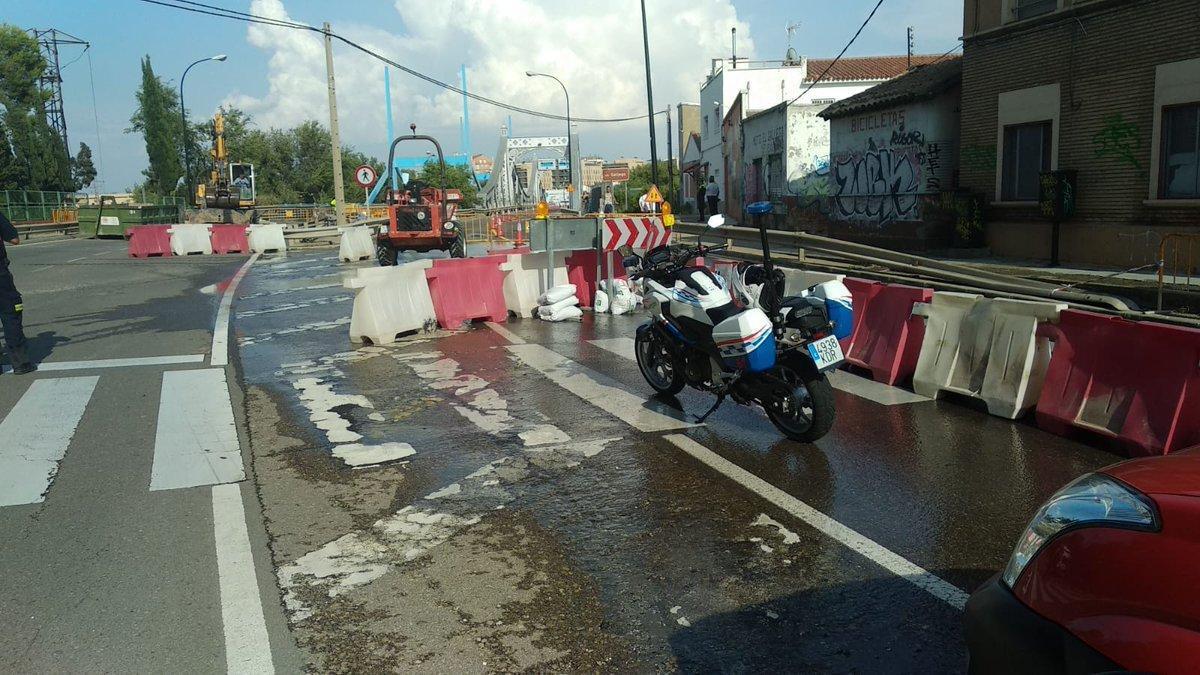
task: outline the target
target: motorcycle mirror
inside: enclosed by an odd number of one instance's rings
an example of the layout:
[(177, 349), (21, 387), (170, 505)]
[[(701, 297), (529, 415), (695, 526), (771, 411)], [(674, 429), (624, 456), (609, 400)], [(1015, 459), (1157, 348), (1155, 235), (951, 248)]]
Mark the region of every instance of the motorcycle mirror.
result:
[(707, 220), (707, 226), (714, 229), (721, 227), (725, 224), (725, 217), (721, 214), (715, 214)]

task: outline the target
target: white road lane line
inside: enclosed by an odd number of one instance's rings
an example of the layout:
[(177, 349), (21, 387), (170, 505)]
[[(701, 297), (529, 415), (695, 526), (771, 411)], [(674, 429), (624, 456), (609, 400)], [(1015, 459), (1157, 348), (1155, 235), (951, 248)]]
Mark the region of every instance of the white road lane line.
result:
[(771, 503), (896, 575), (913, 584), (956, 609), (963, 610), (969, 595), (955, 586), (853, 530), (715, 453), (689, 437), (677, 433), (663, 437), (689, 455)]
[(486, 326), (513, 344), (526, 344), (526, 340), (525, 340), (502, 326), (494, 322), (486, 322)]
[(214, 534), (218, 570), (227, 673), (274, 673), (274, 667), (248, 533), (244, 506), (240, 486), (236, 484), (214, 485), (212, 491)]
[(211, 366), (224, 366), (228, 364), (229, 354), (229, 327), (231, 306), (238, 286), (250, 267), (259, 257), (260, 253), (255, 253), (248, 259), (232, 278), (221, 300), (215, 323), (211, 351)]
[(509, 345), (509, 350), (528, 366), (540, 372), (549, 379), (570, 392), (643, 432), (658, 432), (698, 426), (683, 419), (685, 414), (646, 396), (635, 395), (620, 387), (617, 382), (603, 375), (540, 345), (533, 344)]
[(97, 383), (98, 376), (70, 378), (35, 380), (0, 424), (0, 506), (38, 503), (44, 501), (44, 497), (59, 469), (59, 463), (64, 457)]
[(197, 370), (168, 371), (163, 374), (150, 487), (152, 491), (173, 489), (233, 482), (244, 480), (245, 475), (224, 368), (210, 368)]
[[(836, 370), (829, 373), (828, 379), (834, 388), (885, 406), (916, 403), (931, 400), (907, 390), (877, 382), (845, 371)], [(588, 340), (593, 345), (632, 361), (636, 360), (634, 349), (634, 338), (621, 337), (616, 338)]]
[(108, 359), (76, 361), (50, 362), (43, 362), (38, 365), (40, 371), (58, 371), (119, 368), (142, 366), (163, 366), (202, 363), (207, 355), (201, 354), (169, 356)]

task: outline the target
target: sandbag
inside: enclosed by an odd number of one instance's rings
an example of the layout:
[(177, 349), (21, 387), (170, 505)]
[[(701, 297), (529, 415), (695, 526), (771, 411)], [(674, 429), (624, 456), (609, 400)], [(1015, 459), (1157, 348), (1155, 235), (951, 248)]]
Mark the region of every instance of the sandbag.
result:
[(539, 308), (539, 317), (545, 320), (558, 322), (569, 319), (577, 319), (581, 317), (583, 312), (577, 305), (568, 306), (556, 311), (548, 312), (542, 312), (550, 307), (544, 306)]
[(604, 313), (608, 311), (609, 305), (608, 294), (603, 291), (597, 291), (593, 300), (594, 306), (593, 308), (596, 313)]
[(541, 306), (539, 310), (546, 310), (550, 312), (558, 311), (567, 307), (579, 305), (579, 299), (573, 295), (567, 298), (551, 304)]
[(577, 290), (575, 284), (567, 284), (552, 287), (538, 297), (538, 305), (550, 305), (570, 297), (575, 296)]

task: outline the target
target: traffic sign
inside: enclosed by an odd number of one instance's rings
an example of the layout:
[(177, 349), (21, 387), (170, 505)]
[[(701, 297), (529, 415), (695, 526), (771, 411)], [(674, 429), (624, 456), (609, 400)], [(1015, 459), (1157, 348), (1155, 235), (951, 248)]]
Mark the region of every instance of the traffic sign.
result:
[(668, 243), (670, 238), (671, 230), (665, 227), (661, 219), (657, 217), (624, 217), (622, 218), (603, 218), (602, 223), (603, 249), (611, 251), (624, 245), (628, 245), (636, 249), (650, 249)]
[(362, 187), (367, 188), (374, 184), (377, 178), (377, 174), (371, 166), (364, 164), (356, 168), (354, 172), (354, 177), (357, 184)]
[(664, 200), (656, 185), (651, 185), (645, 199), (648, 203), (662, 203)]

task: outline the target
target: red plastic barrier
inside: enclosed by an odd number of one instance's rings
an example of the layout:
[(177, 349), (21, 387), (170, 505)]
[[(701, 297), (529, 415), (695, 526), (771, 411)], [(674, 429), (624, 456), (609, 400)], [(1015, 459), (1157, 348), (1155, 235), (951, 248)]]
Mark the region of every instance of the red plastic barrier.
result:
[(1133, 455), (1162, 455), (1200, 443), (1200, 330), (1130, 320), (1081, 311), (1063, 310), (1057, 325), (1044, 325), (1040, 332), (1056, 342), (1036, 411), (1039, 427), (1063, 436), (1081, 430), (1114, 438)]
[(495, 322), (505, 322), (507, 318), (507, 309), (503, 294), (503, 275), (498, 266), (507, 261), (507, 256), (486, 256), (477, 258), (441, 259), (433, 261), (433, 266), (425, 271), (437, 321), (444, 329), (456, 330), (466, 321), (483, 319)]
[(250, 249), (247, 233), (248, 226), (229, 224), (213, 224), (211, 228), (211, 241), (214, 254), (249, 253)]
[(858, 279), (846, 278), (844, 282), (853, 295), (854, 327), (850, 337), (842, 341), (842, 347), (848, 362), (871, 371), (874, 380), (891, 385), (910, 379), (914, 372), (924, 335), (924, 323), (921, 318), (911, 316), (914, 303), (931, 301), (933, 290), (901, 285), (892, 285)]
[(128, 241), (129, 256), (137, 258), (143, 258), (160, 256), (164, 257), (172, 255), (168, 230), (173, 226), (169, 225), (142, 225), (129, 228), (126, 232)]
[[(576, 295), (581, 306), (588, 307), (593, 306), (593, 297), (598, 286), (596, 278), (598, 256), (594, 249), (575, 250), (565, 259), (568, 275), (568, 283), (576, 285)], [(627, 275), (620, 254), (613, 251), (608, 253), (608, 257), (601, 271), (602, 278), (608, 279), (610, 268), (612, 279), (626, 279)]]

